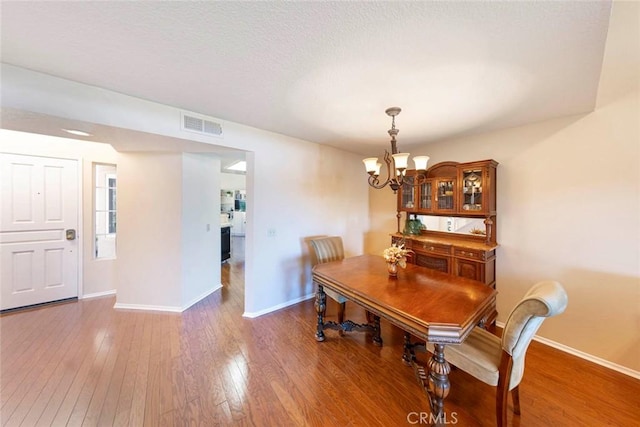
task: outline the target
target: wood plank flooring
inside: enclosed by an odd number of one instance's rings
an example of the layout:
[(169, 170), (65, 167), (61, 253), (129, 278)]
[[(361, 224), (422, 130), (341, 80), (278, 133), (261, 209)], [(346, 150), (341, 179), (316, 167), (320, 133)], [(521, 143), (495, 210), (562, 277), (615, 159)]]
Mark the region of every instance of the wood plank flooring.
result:
[[(402, 333), (383, 321), (384, 348), (377, 348), (365, 334), (348, 334), (341, 338), (332, 330), (323, 344), (315, 342), (315, 313), (312, 300), (254, 319), (243, 318), (243, 264), (241, 259), (223, 265), (223, 288), (181, 314), (113, 310), (114, 297), (86, 300), (0, 316), (0, 418), (2, 426), (384, 426), (422, 425), (419, 416), (428, 412), (428, 403), (411, 370), (401, 363)], [(509, 415), (510, 426), (580, 426), (593, 425), (638, 426), (640, 381), (609, 370), (534, 342), (527, 357), (527, 369), (521, 387), (522, 416)], [(478, 382), (459, 370), (451, 373), (451, 392), (445, 403), (449, 423), (464, 426), (494, 426), (494, 389)], [(364, 311), (347, 303), (347, 317), (364, 322)], [(329, 303), (328, 316), (336, 316), (335, 304)]]

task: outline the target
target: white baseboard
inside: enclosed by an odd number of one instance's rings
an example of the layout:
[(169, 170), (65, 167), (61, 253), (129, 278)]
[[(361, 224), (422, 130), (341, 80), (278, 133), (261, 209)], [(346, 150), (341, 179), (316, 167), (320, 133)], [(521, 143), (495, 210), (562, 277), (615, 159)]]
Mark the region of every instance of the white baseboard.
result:
[[(559, 343), (549, 339), (536, 335), (533, 339), (544, 344), (575, 356), (621, 373), (640, 380), (640, 372), (606, 360)], [(504, 322), (496, 322), (496, 325), (504, 329)]]
[(193, 305), (205, 298), (214, 292), (222, 288), (222, 284), (220, 284), (215, 287), (205, 292), (188, 303), (184, 307), (172, 306), (158, 306), (152, 305), (130, 304), (116, 303), (113, 309), (139, 310), (146, 311), (160, 311), (177, 313), (181, 313), (189, 308)]
[(251, 318), (255, 318), (290, 306), (309, 299), (314, 298), (316, 294), (314, 291), (313, 293), (291, 300), (266, 309), (261, 310), (257, 312), (244, 312), (243, 317)]
[(101, 297), (108, 296), (116, 295), (117, 291), (114, 289), (115, 290), (111, 290), (102, 292), (93, 293), (84, 295), (79, 297), (78, 299), (88, 299)]
[(181, 307), (173, 306), (158, 306), (152, 305), (130, 304), (125, 304), (116, 302), (113, 308), (116, 309), (130, 310), (151, 311), (158, 311), (167, 312), (180, 313), (183, 311)]
[(183, 305), (182, 311), (184, 311), (188, 309), (195, 304), (213, 293), (214, 292), (222, 288), (223, 286), (222, 284), (218, 284), (217, 286), (205, 292), (199, 296), (195, 298), (190, 302), (184, 306)]

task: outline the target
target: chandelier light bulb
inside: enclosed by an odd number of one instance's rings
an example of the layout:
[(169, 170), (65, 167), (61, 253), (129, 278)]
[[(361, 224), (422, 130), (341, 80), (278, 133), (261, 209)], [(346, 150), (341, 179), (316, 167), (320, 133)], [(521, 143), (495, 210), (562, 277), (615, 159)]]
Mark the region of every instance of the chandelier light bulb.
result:
[(378, 163), (378, 158), (366, 158), (362, 160), (365, 165), (366, 171), (371, 174), (371, 173), (375, 173), (377, 168), (378, 173), (379, 175), (379, 171), (380, 167), (376, 165), (380, 165), (380, 163)]
[(410, 153), (398, 153), (396, 154), (392, 154), (392, 156), (394, 160), (395, 167), (396, 169), (401, 171), (406, 169), (408, 165), (408, 160)]
[(421, 171), (423, 171), (427, 169), (427, 164), (430, 158), (429, 156), (415, 156), (413, 159), (415, 165), (415, 169)]

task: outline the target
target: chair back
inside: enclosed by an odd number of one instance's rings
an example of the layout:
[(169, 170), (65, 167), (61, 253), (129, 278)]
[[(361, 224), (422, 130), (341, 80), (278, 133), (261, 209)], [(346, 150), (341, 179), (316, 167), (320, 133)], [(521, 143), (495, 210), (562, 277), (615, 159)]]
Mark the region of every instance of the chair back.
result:
[(342, 238), (338, 236), (328, 236), (330, 237), (315, 238), (310, 240), (311, 245), (315, 254), (315, 264), (319, 264), (328, 262), (341, 260), (344, 259), (344, 251)]
[(520, 382), (524, 371), (524, 360), (529, 344), (545, 318), (554, 316), (563, 313), (568, 303), (568, 296), (561, 284), (555, 281), (542, 281), (533, 286), (511, 312), (505, 325), (501, 341), (502, 349), (512, 357), (513, 363), (510, 385), (511, 389)]

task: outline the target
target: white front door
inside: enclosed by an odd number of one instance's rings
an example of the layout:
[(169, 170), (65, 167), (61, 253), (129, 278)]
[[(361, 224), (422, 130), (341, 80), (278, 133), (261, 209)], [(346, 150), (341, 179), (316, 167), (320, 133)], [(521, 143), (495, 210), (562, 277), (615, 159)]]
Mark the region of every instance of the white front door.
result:
[(78, 229), (78, 162), (74, 160), (7, 154), (0, 154), (0, 306), (2, 310), (70, 298), (78, 296), (78, 279), (79, 245), (75, 234)]

